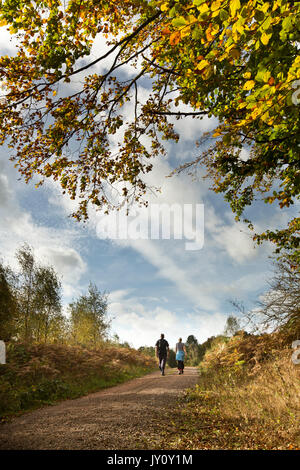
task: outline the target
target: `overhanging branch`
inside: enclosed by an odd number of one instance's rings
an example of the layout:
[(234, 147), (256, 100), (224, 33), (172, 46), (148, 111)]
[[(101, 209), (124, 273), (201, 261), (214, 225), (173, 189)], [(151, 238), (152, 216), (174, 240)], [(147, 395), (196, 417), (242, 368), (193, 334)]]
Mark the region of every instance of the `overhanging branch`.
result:
[(162, 111), (151, 111), (151, 114), (159, 115), (176, 116), (182, 117), (191, 116), (207, 115), (210, 111), (208, 110), (204, 110), (206, 111), (192, 112), (180, 112)]

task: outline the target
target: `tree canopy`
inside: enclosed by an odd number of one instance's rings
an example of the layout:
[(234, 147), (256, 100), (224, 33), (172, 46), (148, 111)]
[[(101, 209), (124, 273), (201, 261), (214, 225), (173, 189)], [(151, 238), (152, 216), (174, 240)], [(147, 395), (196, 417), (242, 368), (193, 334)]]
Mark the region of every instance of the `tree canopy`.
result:
[[(165, 154), (163, 139), (179, 140), (169, 116), (181, 119), (190, 116), (199, 119), (206, 115), (216, 118), (216, 129), (204, 137), (210, 145), (203, 150), (200, 139), (199, 157), (177, 170), (192, 170), (199, 165), (204, 166), (212, 182), (212, 189), (225, 195), (238, 219), (243, 216), (245, 209), (258, 197), (268, 203), (277, 202), (282, 209), (291, 206), (299, 196), (300, 176), (299, 147), (299, 90), (300, 86), (299, 27), (300, 3), (284, 0), (265, 2), (254, 0), (199, 0), (163, 1), (129, 0), (121, 2), (102, 0), (71, 0), (65, 3), (58, 0), (2, 0), (0, 12), (0, 25), (8, 28), (18, 39), (18, 53), (14, 56), (3, 56), (0, 60), (0, 75), (3, 91), (0, 107), (0, 143), (8, 142), (16, 165), (27, 181), (39, 174), (41, 184), (46, 177), (53, 177), (72, 198), (79, 197), (80, 203), (74, 217), (87, 219), (89, 203), (108, 210), (134, 200), (146, 203), (147, 188), (144, 175), (152, 169), (153, 157)], [(299, 255), (299, 218), (293, 217), (284, 227), (253, 235), (258, 243), (266, 239), (275, 243), (279, 252), (282, 248)], [(91, 57), (92, 46), (100, 34), (107, 40), (107, 49), (97, 57)], [(150, 87), (149, 95), (145, 97), (139, 85), (145, 83)], [(121, 195), (116, 200), (114, 189)], [(125, 106), (131, 104), (131, 113)], [(244, 219), (252, 229), (251, 221)], [(181, 105), (189, 105), (188, 111)]]
[(90, 283), (86, 294), (81, 295), (69, 305), (70, 319), (70, 332), (74, 342), (79, 344), (96, 346), (102, 343), (106, 337), (107, 331), (109, 327), (109, 321), (106, 320), (107, 309), (108, 305), (108, 296), (105, 292), (101, 293), (95, 284)]
[(241, 330), (240, 322), (235, 316), (231, 315), (230, 314), (227, 318), (225, 327), (224, 332), (225, 335), (228, 336), (232, 336), (240, 330)]

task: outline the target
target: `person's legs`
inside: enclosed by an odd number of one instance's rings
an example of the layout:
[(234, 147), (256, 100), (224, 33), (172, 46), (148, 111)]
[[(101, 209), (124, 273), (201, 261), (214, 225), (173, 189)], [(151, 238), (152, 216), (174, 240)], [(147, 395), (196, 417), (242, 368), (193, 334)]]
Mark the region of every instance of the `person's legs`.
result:
[(163, 376), (164, 374), (164, 373), (166, 362), (166, 358), (167, 360), (166, 356), (160, 356), (159, 361), (160, 359), (160, 369)]

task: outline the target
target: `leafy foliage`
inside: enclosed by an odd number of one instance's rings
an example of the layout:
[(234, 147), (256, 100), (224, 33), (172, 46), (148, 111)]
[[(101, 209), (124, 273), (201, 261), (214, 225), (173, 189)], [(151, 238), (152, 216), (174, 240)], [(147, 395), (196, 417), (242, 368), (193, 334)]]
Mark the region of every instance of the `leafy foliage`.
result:
[(15, 320), (16, 330), (16, 337), (28, 341), (50, 341), (62, 339), (65, 329), (65, 321), (62, 314), (61, 297), (61, 282), (53, 267), (38, 264), (35, 258), (33, 250), (30, 246), (25, 244), (17, 251), (16, 255), (20, 268), (20, 272), (14, 275), (16, 280), (13, 286), (17, 307), (18, 314)]
[(73, 342), (86, 346), (96, 346), (104, 340), (110, 324), (106, 321), (107, 305), (107, 295), (99, 291), (96, 285), (90, 283), (87, 294), (80, 297), (69, 305), (70, 317), (70, 334)]
[[(176, 115), (179, 120), (188, 115), (201, 119), (203, 115), (214, 116), (219, 123), (211, 135), (212, 145), (193, 162), (184, 165), (179, 171), (193, 168), (199, 164), (207, 166), (207, 175), (212, 178), (214, 191), (224, 193), (238, 219), (258, 195), (267, 203), (277, 202), (280, 208), (290, 207), (299, 195), (300, 174), (299, 161), (299, 114), (297, 106), (297, 91), (293, 87), (300, 77), (299, 42), (299, 2), (280, 0), (273, 2), (260, 2), (256, 0), (207, 0), (163, 1), (129, 0), (118, 2), (70, 0), (66, 5), (58, 0), (3, 0), (0, 12), (0, 24), (8, 28), (19, 40), (18, 53), (13, 57), (4, 56), (0, 60), (0, 77), (4, 92), (0, 107), (1, 143), (7, 141), (12, 151), (12, 157), (27, 182), (35, 175), (40, 175), (40, 182), (52, 176), (73, 199), (79, 198), (79, 208), (73, 215), (78, 218), (88, 218), (88, 203), (109, 209), (133, 200), (142, 201), (147, 190), (143, 175), (152, 169), (152, 158), (165, 152), (161, 139), (179, 139), (167, 117)], [(299, 218), (292, 218), (286, 227), (254, 235), (256, 242), (271, 240), (279, 252), (283, 247), (296, 257), (299, 249)], [(108, 39), (108, 50), (98, 57), (89, 59), (95, 39), (99, 34)], [(147, 78), (151, 80), (152, 91), (144, 101), (137, 85)], [(182, 104), (189, 105), (192, 111), (185, 112), (175, 109)], [(132, 102), (132, 118), (125, 106)], [(246, 159), (241, 151), (246, 148), (249, 153)], [(94, 68), (101, 65), (102, 73)], [(81, 85), (74, 81), (80, 78)]]
[(176, 354), (174, 350), (173, 349), (169, 349), (169, 355), (168, 353), (167, 363), (170, 368), (174, 368), (177, 367)]
[[(299, 5), (287, 1), (265, 2), (232, 0), (226, 3), (218, 1), (208, 2), (195, 0), (187, 6), (176, 3), (175, 14), (172, 24), (183, 36), (176, 47), (185, 49), (184, 58), (188, 57), (188, 49), (192, 51), (184, 65), (187, 75), (181, 78), (184, 89), (184, 101), (202, 109), (206, 107), (211, 115), (217, 116), (221, 124), (212, 132), (216, 140), (211, 147), (192, 163), (184, 165), (181, 170), (202, 163), (207, 167), (209, 176), (213, 179), (213, 190), (224, 193), (238, 219), (246, 208), (260, 192), (265, 203), (279, 202), (280, 208), (291, 206), (299, 195), (299, 111), (293, 99), (295, 81), (300, 77), (298, 47), (299, 31), (297, 26), (299, 18)], [(299, 218), (293, 218), (285, 229), (262, 233), (253, 237), (259, 242), (267, 239), (275, 243), (279, 252), (284, 247), (296, 255), (299, 245)], [(184, 25), (178, 26), (177, 16), (180, 12)], [(246, 159), (242, 152), (245, 147), (250, 150)], [(251, 221), (245, 220), (252, 229)]]
[(155, 348), (152, 346), (142, 346), (138, 348), (138, 351), (148, 356), (155, 357)]
[(232, 315), (228, 316), (225, 327), (224, 332), (225, 335), (229, 335), (229, 336), (233, 335), (238, 332), (241, 328), (240, 327), (240, 323), (238, 319)]
[[(44, 265), (37, 262), (32, 248), (26, 243), (17, 250), (16, 256), (20, 269), (16, 272), (0, 263), (0, 333), (2, 338), (6, 340), (12, 339), (32, 343), (38, 342), (51, 343), (69, 343), (95, 347), (107, 340), (107, 336), (110, 324), (107, 318), (108, 294), (105, 292), (101, 293), (95, 284), (90, 283), (87, 293), (80, 296), (69, 304), (70, 319), (62, 313), (61, 284), (60, 278), (52, 266)], [(129, 347), (128, 343), (124, 342), (122, 347)], [(120, 346), (119, 340), (113, 343)]]

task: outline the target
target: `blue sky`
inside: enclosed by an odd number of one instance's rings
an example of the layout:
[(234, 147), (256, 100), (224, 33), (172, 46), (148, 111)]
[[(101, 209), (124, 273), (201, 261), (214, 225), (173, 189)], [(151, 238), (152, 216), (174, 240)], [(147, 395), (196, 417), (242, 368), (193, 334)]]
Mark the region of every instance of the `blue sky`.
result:
[[(254, 307), (255, 302), (267, 289), (267, 280), (270, 275), (271, 264), (269, 258), (272, 252), (269, 243), (255, 248), (245, 225), (234, 222), (234, 217), (221, 195), (217, 195), (209, 191), (209, 181), (192, 181), (188, 175), (166, 178), (173, 168), (196, 155), (194, 142), (204, 130), (210, 129), (213, 123), (207, 119), (200, 121), (188, 119), (175, 122), (182, 135), (179, 144), (168, 144), (168, 157), (155, 160), (153, 172), (147, 176), (149, 184), (161, 186), (161, 194), (149, 196), (151, 204), (204, 204), (204, 247), (196, 251), (186, 251), (185, 240), (104, 240), (100, 238), (104, 218), (92, 209), (88, 223), (82, 225), (68, 217), (74, 208), (74, 203), (61, 193), (54, 181), (49, 181), (39, 189), (34, 189), (34, 181), (26, 186), (9, 160), (6, 147), (0, 148), (0, 257), (16, 267), (14, 253), (21, 243), (26, 242), (32, 246), (38, 259), (52, 264), (62, 277), (64, 305), (85, 291), (90, 280), (97, 284), (100, 290), (109, 292), (109, 315), (112, 319), (111, 333), (117, 333), (121, 339), (136, 347), (143, 345), (153, 345), (163, 331), (173, 347), (180, 335), (184, 340), (192, 333), (200, 342), (223, 331), (227, 316), (233, 312), (229, 299), (240, 299), (250, 308)], [(249, 212), (259, 230), (277, 225), (280, 219), (284, 224), (289, 213), (257, 202)], [(8, 44), (7, 33), (1, 28), (0, 44), (5, 44), (6, 52), (13, 53), (13, 45)], [(95, 46), (94, 55), (103, 46), (100, 40)]]

